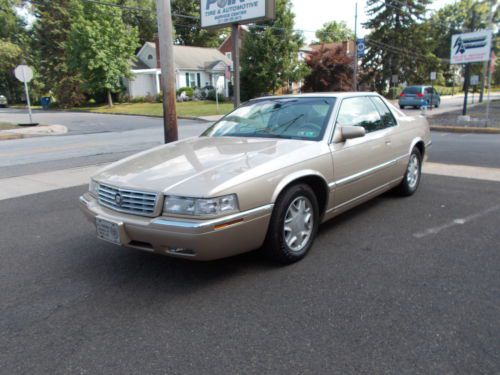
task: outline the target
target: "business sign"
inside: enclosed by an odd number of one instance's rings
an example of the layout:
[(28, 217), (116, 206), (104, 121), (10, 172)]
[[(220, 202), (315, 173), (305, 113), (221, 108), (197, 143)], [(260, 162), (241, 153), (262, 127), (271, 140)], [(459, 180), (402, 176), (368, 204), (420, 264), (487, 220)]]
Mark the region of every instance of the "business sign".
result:
[(488, 61), (490, 57), (491, 44), (492, 38), (492, 30), (482, 30), (480, 31), (454, 35), (452, 36), (450, 64), (463, 64), (477, 62)]
[(360, 57), (364, 57), (365, 55), (365, 49), (366, 47), (364, 38), (358, 38), (356, 42), (357, 42), (357, 56)]
[(275, 0), (201, 0), (200, 8), (201, 14), (201, 28), (214, 28), (225, 27), (234, 24), (254, 23), (260, 20), (275, 18)]

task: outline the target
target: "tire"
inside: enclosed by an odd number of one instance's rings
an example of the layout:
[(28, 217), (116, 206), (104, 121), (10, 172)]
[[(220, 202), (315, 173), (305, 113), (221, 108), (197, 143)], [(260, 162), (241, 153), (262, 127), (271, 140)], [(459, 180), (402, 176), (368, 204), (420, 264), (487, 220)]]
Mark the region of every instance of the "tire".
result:
[(399, 109), (404, 109), (406, 107), (402, 105), (398, 106), (401, 108)]
[[(277, 262), (284, 264), (290, 264), (301, 260), (309, 251), (313, 244), (319, 225), (319, 210), (316, 196), (311, 188), (305, 184), (298, 184), (290, 187), (281, 193), (276, 202), (271, 218), (263, 249), (266, 256)], [(303, 238), (299, 240), (293, 235), (299, 231)], [(286, 223), (287, 220), (292, 220), (287, 226)], [(294, 236), (297, 239), (293, 241)]]
[(401, 183), (397, 189), (400, 195), (405, 196), (411, 196), (417, 191), (421, 178), (422, 155), (417, 147), (414, 147), (411, 153), (406, 171), (403, 179)]
[(435, 108), (439, 108), (440, 104), (440, 101), (438, 101), (437, 103), (436, 101)]

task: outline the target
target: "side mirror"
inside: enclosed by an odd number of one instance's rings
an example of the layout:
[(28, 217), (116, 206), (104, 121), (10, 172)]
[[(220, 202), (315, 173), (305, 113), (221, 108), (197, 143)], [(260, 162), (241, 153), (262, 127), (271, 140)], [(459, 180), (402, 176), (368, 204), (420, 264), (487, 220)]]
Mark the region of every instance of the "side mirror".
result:
[(345, 140), (359, 138), (365, 136), (366, 134), (365, 128), (364, 128), (360, 126), (343, 126), (341, 127), (342, 139)]

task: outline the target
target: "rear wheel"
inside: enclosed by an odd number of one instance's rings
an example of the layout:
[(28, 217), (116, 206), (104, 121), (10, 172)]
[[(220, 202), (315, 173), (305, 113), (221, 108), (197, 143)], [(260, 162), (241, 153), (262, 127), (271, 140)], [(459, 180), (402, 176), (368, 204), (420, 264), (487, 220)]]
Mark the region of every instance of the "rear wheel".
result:
[(284, 264), (288, 264), (293, 263), (303, 258), (311, 248), (318, 229), (319, 221), (319, 212), (317, 200), (315, 194), (309, 186), (304, 184), (299, 184), (290, 187), (281, 194), (275, 204), (264, 246), (264, 250), (267, 255), (274, 260)]
[(416, 191), (419, 185), (421, 177), (421, 171), (422, 157), (420, 152), (418, 148), (414, 147), (411, 153), (406, 171), (403, 180), (399, 186), (398, 191), (401, 195), (406, 196), (413, 195)]
[(406, 107), (403, 105), (398, 106), (401, 108), (399, 109), (403, 109)]

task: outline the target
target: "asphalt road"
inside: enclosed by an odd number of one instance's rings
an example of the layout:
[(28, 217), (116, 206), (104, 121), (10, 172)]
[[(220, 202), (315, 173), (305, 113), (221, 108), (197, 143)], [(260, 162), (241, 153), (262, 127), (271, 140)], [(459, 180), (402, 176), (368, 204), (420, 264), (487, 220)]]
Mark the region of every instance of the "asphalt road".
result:
[(95, 231), (77, 209), (78, 196), (86, 189), (81, 187), (0, 201), (1, 260), (0, 265), (0, 374), (417, 374), (497, 374), (500, 370), (500, 272), (499, 233), (500, 209), (500, 184), (480, 181), (425, 175), (419, 191), (412, 198), (400, 198), (387, 194), (323, 225), (312, 252), (303, 261), (288, 267), (278, 267), (254, 253), (211, 263), (191, 263), (106, 244), (95, 239)]

